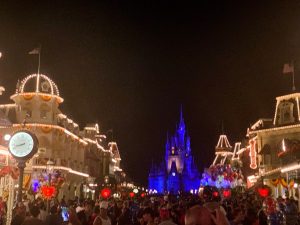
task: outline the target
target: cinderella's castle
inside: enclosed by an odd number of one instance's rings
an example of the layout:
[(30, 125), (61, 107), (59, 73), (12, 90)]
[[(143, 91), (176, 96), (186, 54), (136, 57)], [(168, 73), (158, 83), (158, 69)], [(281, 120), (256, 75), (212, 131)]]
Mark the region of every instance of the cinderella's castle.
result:
[(171, 137), (167, 137), (165, 148), (165, 161), (158, 165), (153, 164), (149, 174), (149, 189), (150, 193), (156, 193), (160, 194), (167, 193), (177, 194), (181, 192), (189, 192), (194, 191), (199, 189), (200, 183), (200, 174), (195, 164), (191, 151), (190, 142), (190, 138), (186, 132), (186, 129), (183, 117), (182, 111), (181, 109), (180, 117), (180, 121), (177, 127), (175, 134)]

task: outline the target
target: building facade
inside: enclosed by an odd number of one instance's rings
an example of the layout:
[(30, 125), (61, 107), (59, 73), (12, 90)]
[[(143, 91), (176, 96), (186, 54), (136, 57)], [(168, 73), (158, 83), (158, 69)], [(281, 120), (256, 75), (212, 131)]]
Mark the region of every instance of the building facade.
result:
[[(109, 179), (115, 179), (116, 174), (121, 171), (120, 164), (121, 159), (116, 142), (108, 142), (105, 135), (102, 134), (98, 124), (88, 124), (82, 131), (76, 122), (71, 119), (60, 110), (60, 106), (64, 100), (60, 95), (57, 85), (51, 79), (45, 75), (32, 74), (26, 77), (17, 84), (15, 93), (10, 98), (13, 103), (3, 104), (0, 105), (0, 114), (2, 122), (0, 128), (0, 145), (6, 147), (7, 151), (8, 139), (3, 138), (7, 135), (11, 135), (22, 128), (32, 132), (37, 136), (39, 144), (38, 153), (26, 163), (25, 174), (23, 187), (26, 192), (36, 194), (41, 186), (49, 182), (57, 187), (57, 196), (60, 200), (64, 195), (66, 199), (72, 199), (76, 196), (80, 198), (97, 196), (102, 184), (109, 183)], [(15, 164), (14, 159), (9, 156), (9, 164)], [(47, 164), (51, 162), (51, 171), (48, 170)]]
[(165, 154), (164, 161), (158, 165), (153, 164), (149, 174), (148, 181), (148, 188), (150, 193), (157, 193), (161, 194), (166, 193), (176, 194), (184, 192), (189, 192), (192, 190), (198, 190), (200, 183), (200, 174), (195, 164), (192, 153), (191, 148), (191, 143), (190, 138), (186, 131), (186, 127), (184, 121), (183, 115), (181, 109), (180, 117), (180, 121), (177, 127), (175, 134), (167, 139), (165, 146)]
[(277, 97), (274, 117), (267, 119), (260, 119), (248, 129), (250, 160), (250, 166), (253, 170), (252, 175), (248, 177), (248, 182), (252, 185), (259, 181), (271, 187), (274, 196), (294, 196), (297, 191), (297, 187), (299, 182), (300, 166), (299, 162), (300, 158), (300, 104), (299, 106), (300, 93), (293, 93), (286, 95)]

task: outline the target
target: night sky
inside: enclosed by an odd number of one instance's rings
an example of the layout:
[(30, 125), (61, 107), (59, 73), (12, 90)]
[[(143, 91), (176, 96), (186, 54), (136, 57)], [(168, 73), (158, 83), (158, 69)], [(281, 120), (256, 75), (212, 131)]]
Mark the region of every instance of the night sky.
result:
[(295, 1), (268, 1), (262, 2), (228, 1), (221, 3), (214, 1), (199, 1), (195, 3), (187, 1), (141, 1), (137, 2), (113, 1), (103, 1), (97, 4), (82, 2), (77, 4), (73, 1), (61, 1), (47, 3), (24, 1), (24, 3), (6, 5), (3, 1), (0, 6), (0, 50), (4, 54), (0, 61), (0, 84), (6, 88), (6, 92), (0, 98), (0, 103), (9, 103), (9, 96), (14, 92), (17, 80), (37, 71), (37, 57), (26, 54), (40, 43), (42, 44), (41, 71), (56, 82), (65, 101), (60, 109), (83, 128), (86, 123), (98, 122), (103, 133), (113, 128), (113, 137), (118, 143), (122, 159), (122, 166), (133, 180), (146, 184), (148, 172), (152, 160), (159, 161), (164, 157), (164, 147), (167, 131), (173, 133), (179, 118), (180, 105), (182, 104), (185, 121), (191, 138), (192, 151), (201, 170), (210, 164), (214, 156), (214, 148), (221, 132), (222, 120), (231, 144), (244, 138), (248, 126), (259, 118), (273, 117), (276, 96), (289, 93), (291, 88), (291, 76), (282, 74), (283, 64), (291, 60), (295, 60), (296, 70), (296, 87), (300, 87), (300, 3)]

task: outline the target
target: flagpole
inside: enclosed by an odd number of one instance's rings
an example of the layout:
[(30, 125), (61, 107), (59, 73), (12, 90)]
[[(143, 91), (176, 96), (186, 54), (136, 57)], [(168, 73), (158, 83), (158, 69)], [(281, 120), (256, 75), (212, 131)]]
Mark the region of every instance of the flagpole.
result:
[(292, 78), (293, 85), (292, 90), (295, 91), (296, 91), (295, 83), (295, 79), (294, 76), (295, 78), (294, 74), (295, 74), (294, 62), (292, 62), (293, 67)]
[(38, 58), (38, 66), (37, 81), (36, 88), (36, 92), (39, 92), (39, 88), (40, 74), (40, 60), (41, 46), (39, 47)]

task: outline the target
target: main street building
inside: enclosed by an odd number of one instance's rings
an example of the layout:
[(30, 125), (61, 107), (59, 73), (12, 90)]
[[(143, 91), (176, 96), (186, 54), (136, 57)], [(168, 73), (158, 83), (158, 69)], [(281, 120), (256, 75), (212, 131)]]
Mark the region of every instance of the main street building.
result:
[[(32, 74), (26, 77), (20, 82), (18, 82), (15, 93), (10, 97), (12, 103), (4, 104), (0, 105), (0, 112), (1, 120), (7, 123), (1, 123), (0, 130), (0, 143), (2, 151), (0, 151), (0, 168), (9, 165), (14, 166), (15, 162), (7, 153), (7, 149), (8, 139), (3, 137), (11, 134), (20, 129), (27, 129), (37, 135), (39, 143), (38, 153), (27, 163), (25, 170), (25, 175), (23, 187), (28, 194), (37, 194), (40, 187), (49, 181), (49, 173), (51, 173), (51, 184), (57, 186), (58, 196), (59, 200), (63, 195), (67, 199), (71, 199), (75, 197), (92, 197), (99, 193), (100, 185), (108, 184), (117, 179), (121, 173), (120, 162), (121, 158), (118, 149), (117, 144), (113, 142), (108, 143), (105, 135), (101, 134), (98, 124), (93, 124), (87, 125), (82, 131), (76, 122), (71, 119), (60, 110), (60, 106), (64, 100), (60, 95), (58, 87), (50, 78), (45, 75)], [(2, 177), (0, 184), (0, 192), (5, 193), (6, 189), (7, 177)]]

